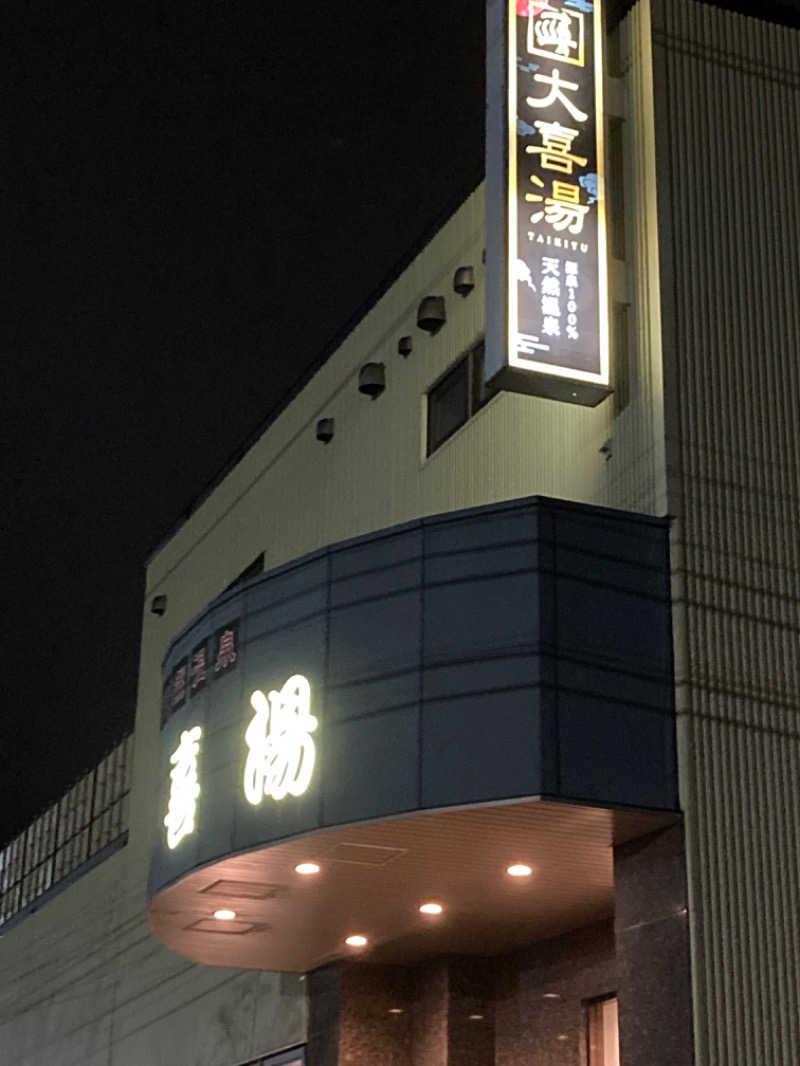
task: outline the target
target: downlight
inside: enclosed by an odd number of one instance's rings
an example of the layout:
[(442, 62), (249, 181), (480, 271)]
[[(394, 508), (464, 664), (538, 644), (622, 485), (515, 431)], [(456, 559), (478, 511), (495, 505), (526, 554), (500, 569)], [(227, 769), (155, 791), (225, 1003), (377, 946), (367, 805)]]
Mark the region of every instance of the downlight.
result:
[(526, 878), (531, 876), (533, 872), (532, 868), (528, 865), (523, 863), (515, 863), (509, 866), (508, 866), (506, 871), (509, 876), (517, 878)]

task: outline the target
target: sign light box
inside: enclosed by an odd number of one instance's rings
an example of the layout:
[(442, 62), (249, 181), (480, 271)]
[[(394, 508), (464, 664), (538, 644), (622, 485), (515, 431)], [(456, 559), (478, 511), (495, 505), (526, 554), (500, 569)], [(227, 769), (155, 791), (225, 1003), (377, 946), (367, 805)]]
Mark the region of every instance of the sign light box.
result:
[(490, 0), (488, 10), (487, 248), (487, 378), (498, 387), (593, 406), (609, 394), (608, 312), (603, 127), (602, 14), (597, 0)]

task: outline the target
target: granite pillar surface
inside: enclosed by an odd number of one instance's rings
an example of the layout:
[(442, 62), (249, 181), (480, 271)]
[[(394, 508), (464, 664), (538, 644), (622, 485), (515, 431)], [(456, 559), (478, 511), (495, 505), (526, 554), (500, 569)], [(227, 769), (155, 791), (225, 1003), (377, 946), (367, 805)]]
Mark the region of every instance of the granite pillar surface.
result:
[(620, 1030), (621, 1066), (694, 1066), (692, 1003), (684, 837), (682, 826), (675, 826), (616, 848), (614, 856), (616, 913), (615, 922)]

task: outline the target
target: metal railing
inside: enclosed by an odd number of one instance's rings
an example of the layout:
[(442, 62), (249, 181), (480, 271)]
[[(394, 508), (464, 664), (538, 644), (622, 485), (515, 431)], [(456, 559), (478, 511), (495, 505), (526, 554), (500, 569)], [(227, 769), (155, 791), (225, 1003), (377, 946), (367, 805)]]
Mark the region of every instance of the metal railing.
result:
[(130, 734), (114, 748), (90, 771), (0, 852), (0, 927), (123, 835), (127, 828), (133, 740)]

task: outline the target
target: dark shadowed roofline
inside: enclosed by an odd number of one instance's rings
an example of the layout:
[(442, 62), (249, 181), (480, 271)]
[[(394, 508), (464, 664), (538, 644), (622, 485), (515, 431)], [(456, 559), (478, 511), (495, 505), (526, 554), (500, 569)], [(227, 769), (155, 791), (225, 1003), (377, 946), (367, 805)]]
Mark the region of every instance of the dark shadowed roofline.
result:
[(319, 354), (248, 435), (234, 453), (193, 499), (145, 557), (146, 566), (199, 508), (230, 472), (242, 459), (340, 346), (462, 205), (475, 191), (484, 179), (483, 168), (478, 175), (473, 174), (469, 181), (433, 222), (405, 251), (378, 285), (321, 350)]

